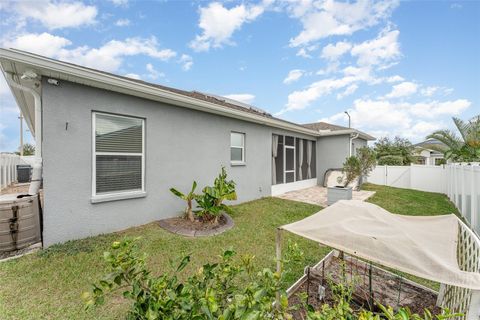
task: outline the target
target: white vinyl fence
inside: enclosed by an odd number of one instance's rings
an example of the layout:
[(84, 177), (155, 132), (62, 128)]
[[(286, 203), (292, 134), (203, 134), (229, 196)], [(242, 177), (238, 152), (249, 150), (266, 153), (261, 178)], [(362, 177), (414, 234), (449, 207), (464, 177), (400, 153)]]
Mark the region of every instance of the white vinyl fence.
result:
[(12, 154), (0, 153), (0, 190), (8, 186), (12, 183), (16, 181), (17, 177), (16, 165), (21, 164), (26, 164), (18, 155)]
[(459, 163), (442, 166), (410, 165), (412, 166), (377, 166), (368, 177), (366, 181), (376, 184), (446, 194), (455, 205), (473, 230), (480, 234), (480, 163), (468, 164), (463, 164)]

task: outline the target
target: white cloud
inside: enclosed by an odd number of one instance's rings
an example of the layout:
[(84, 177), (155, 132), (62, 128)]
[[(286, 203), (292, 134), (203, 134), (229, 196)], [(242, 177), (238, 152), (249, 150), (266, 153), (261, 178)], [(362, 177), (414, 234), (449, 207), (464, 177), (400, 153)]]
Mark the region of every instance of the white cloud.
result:
[(124, 40), (112, 40), (98, 48), (92, 48), (88, 46), (82, 46), (74, 48), (67, 48), (72, 44), (68, 39), (56, 36), (46, 33), (40, 34), (27, 34), (20, 36), (12, 41), (7, 41), (6, 46), (28, 51), (93, 68), (111, 72), (118, 70), (125, 56), (145, 55), (163, 61), (167, 61), (178, 54), (170, 49), (160, 49), (157, 41), (155, 37), (147, 38), (128, 38)]
[(403, 82), (401, 83), (392, 87), (392, 91), (388, 94), (387, 93), (386, 98), (397, 98), (409, 96), (417, 92), (418, 86), (418, 85), (412, 82)]
[(3, 95), (8, 95), (10, 92), (10, 90), (6, 81), (4, 77), (2, 76), (0, 76), (0, 97), (5, 96)]
[[(356, 99), (349, 111), (352, 121), (352, 126), (365, 131), (382, 136), (387, 135), (393, 136), (398, 135), (418, 140), (423, 138), (434, 130), (445, 127), (442, 119), (453, 116), (457, 116), (471, 105), (470, 101), (463, 99), (449, 101), (417, 102), (413, 103), (405, 102), (393, 102), (386, 100)], [(321, 121), (336, 123), (342, 123), (344, 120), (344, 113), (338, 113), (326, 118)]]
[(382, 31), (375, 39), (369, 40), (353, 46), (351, 50), (351, 55), (358, 58), (356, 63), (361, 66), (385, 66), (385, 63), (389, 63), (397, 59), (401, 56), (399, 43), (398, 42), (399, 30), (390, 30), (387, 28)]
[(296, 56), (299, 56), (305, 58), (312, 58), (312, 57), (307, 51), (305, 48), (301, 48), (297, 51)]
[(129, 73), (124, 75), (126, 77), (128, 77), (133, 79), (140, 80), (141, 78), (141, 76), (137, 74), (133, 73)]
[(115, 24), (117, 26), (123, 27), (124, 26), (129, 26), (131, 23), (132, 22), (128, 19), (120, 19), (116, 21)]
[[(314, 82), (305, 89), (292, 92), (288, 97), (288, 101), (284, 109), (280, 111), (277, 115), (283, 114), (288, 111), (301, 110), (307, 107), (313, 102), (323, 96), (325, 96), (337, 90), (343, 89), (356, 83), (363, 82), (373, 83), (377, 80), (371, 76), (369, 67), (356, 67), (350, 66), (343, 69), (344, 77), (334, 78), (329, 78)], [(349, 91), (354, 90), (352, 86)]]
[(254, 100), (256, 95), (244, 93), (242, 94), (234, 94), (224, 95), (224, 97), (242, 102), (247, 104), (251, 104)]
[(219, 2), (212, 2), (206, 7), (200, 7), (200, 17), (199, 26), (202, 30), (202, 34), (196, 36), (194, 40), (190, 42), (190, 47), (196, 51), (208, 51), (211, 47), (216, 48), (220, 47), (224, 45), (229, 45), (233, 44), (231, 38), (234, 32), (240, 29), (243, 24), (253, 21), (261, 15), (264, 11), (266, 4), (254, 5), (250, 5), (240, 4), (229, 9), (223, 6), (223, 4)]
[(452, 88), (448, 88), (437, 86), (429, 86), (421, 89), (420, 92), (423, 96), (430, 97), (431, 97), (435, 95), (442, 95), (446, 96), (452, 93), (453, 91), (453, 89)]
[(321, 56), (322, 58), (330, 60), (336, 60), (349, 51), (352, 47), (351, 43), (340, 41), (342, 42), (337, 42), (335, 45), (331, 44), (329, 44), (323, 48)]
[(5, 47), (19, 49), (51, 57), (55, 57), (58, 53), (61, 50), (65, 47), (70, 45), (71, 41), (63, 37), (57, 36), (45, 32), (40, 34), (26, 34), (18, 36), (17, 38), (9, 41), (7, 40), (4, 44)]
[(346, 87), (356, 80), (354, 76), (343, 77), (345, 78), (333, 79), (326, 79), (315, 82), (310, 85), (306, 89), (292, 92), (288, 97), (288, 101), (285, 109), (284, 109), (277, 114), (282, 114), (287, 111), (298, 110), (303, 109), (319, 98), (328, 94), (335, 90)]
[(148, 77), (151, 79), (155, 80), (159, 78), (160, 77), (165, 77), (165, 74), (161, 72), (157, 71), (151, 63), (147, 63), (146, 65), (146, 69), (148, 72)]
[(354, 93), (355, 93), (359, 86), (357, 84), (353, 84), (349, 86), (348, 86), (343, 93), (341, 93), (337, 94), (337, 99), (339, 100), (345, 97), (353, 94)]
[(295, 70), (291, 70), (287, 76), (283, 81), (284, 84), (289, 84), (299, 80), (303, 75), (304, 73), (304, 71), (299, 69), (293, 69)]
[(299, 18), (303, 26), (303, 30), (295, 37), (290, 40), (290, 46), (295, 47), (305, 45), (317, 40), (331, 36), (338, 35), (350, 35), (355, 32), (375, 25), (381, 21), (389, 17), (394, 8), (398, 5), (398, 1), (394, 0), (378, 1), (368, 1), (360, 0), (356, 2), (337, 2), (333, 0), (328, 0), (321, 2), (305, 1), (293, 2), (290, 4), (289, 9), (293, 17)]
[(458, 116), (464, 111), (471, 106), (471, 101), (464, 99), (459, 99), (455, 100), (452, 100), (440, 102), (438, 101), (434, 101), (419, 103), (412, 104), (410, 112), (414, 115), (418, 117), (427, 118), (435, 118), (435, 117), (448, 115), (449, 116)]
[(116, 6), (126, 6), (128, 4), (129, 0), (108, 0)]
[(185, 54), (182, 54), (181, 58), (179, 59), (179, 63), (182, 64), (182, 68), (185, 72), (186, 71), (190, 70), (193, 65), (193, 58), (189, 55)]
[(47, 28), (51, 30), (56, 29), (72, 27), (78, 27), (95, 23), (95, 19), (98, 12), (95, 6), (86, 5), (81, 2), (63, 2), (46, 0), (48, 1), (18, 1), (13, 8), (17, 12), (19, 20), (26, 19), (31, 19), (39, 21)]
[(430, 97), (432, 96), (438, 91), (439, 87), (434, 86), (431, 86), (421, 89), (421, 94), (424, 96)]
[(396, 76), (391, 76), (386, 79), (386, 82), (391, 83), (400, 82), (405, 80), (404, 78), (398, 75), (394, 75)]

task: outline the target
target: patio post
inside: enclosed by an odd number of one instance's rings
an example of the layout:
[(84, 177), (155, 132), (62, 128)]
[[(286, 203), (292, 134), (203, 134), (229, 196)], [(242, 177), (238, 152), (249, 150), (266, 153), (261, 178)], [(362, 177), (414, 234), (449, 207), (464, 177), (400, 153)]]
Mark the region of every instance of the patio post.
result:
[[(282, 229), (278, 228), (277, 227), (276, 234), (276, 271), (280, 276), (282, 269), (282, 264), (281, 260), (282, 256), (281, 250), (282, 251), (281, 245), (282, 239)], [(278, 290), (276, 294), (276, 307), (279, 308), (280, 306), (280, 291)]]

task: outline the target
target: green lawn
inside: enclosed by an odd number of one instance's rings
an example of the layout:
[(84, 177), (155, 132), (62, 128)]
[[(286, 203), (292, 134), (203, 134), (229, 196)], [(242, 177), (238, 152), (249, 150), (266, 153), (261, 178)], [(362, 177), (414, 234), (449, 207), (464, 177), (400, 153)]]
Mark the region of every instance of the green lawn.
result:
[(448, 214), (453, 213), (458, 214), (458, 211), (451, 201), (450, 202), (447, 196), (442, 194), (390, 187), (371, 184), (364, 184), (362, 190), (376, 191), (375, 195), (367, 201), (376, 204), (393, 213), (408, 215), (422, 216)]
[[(114, 297), (104, 306), (88, 312), (84, 311), (80, 296), (83, 291), (89, 290), (91, 283), (101, 277), (107, 271), (101, 255), (114, 240), (127, 236), (132, 237), (141, 236), (139, 247), (149, 255), (148, 265), (156, 274), (169, 270), (169, 258), (181, 256), (185, 253), (192, 253), (192, 262), (186, 273), (213, 259), (225, 249), (232, 248), (240, 254), (249, 253), (256, 255), (257, 268), (266, 267), (274, 268), (275, 242), (275, 230), (278, 226), (301, 219), (322, 209), (317, 206), (273, 198), (266, 198), (235, 206), (232, 216), (236, 224), (233, 229), (219, 236), (193, 239), (177, 236), (162, 230), (154, 223), (122, 232), (100, 236), (53, 246), (46, 250), (15, 260), (0, 264), (0, 319), (120, 319), (128, 306), (120, 297)], [(366, 185), (364, 189), (377, 191), (376, 195), (369, 200), (395, 213), (419, 215), (449, 213), (455, 210), (444, 195), (370, 185)], [(291, 267), (293, 273), (287, 274), (287, 281), (292, 282), (301, 275), (306, 264), (312, 265), (327, 253), (328, 249), (294, 235), (285, 234), (285, 242), (289, 239), (296, 241), (305, 253), (305, 260)]]

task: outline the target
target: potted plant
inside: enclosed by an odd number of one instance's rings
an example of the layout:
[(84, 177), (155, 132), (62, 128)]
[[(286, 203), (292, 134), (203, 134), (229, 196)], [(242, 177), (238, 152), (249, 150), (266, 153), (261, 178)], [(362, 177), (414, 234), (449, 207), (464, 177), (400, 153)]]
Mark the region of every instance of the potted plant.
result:
[(352, 200), (352, 186), (349, 185), (360, 175), (361, 168), (359, 158), (352, 156), (347, 158), (343, 166), (342, 172), (344, 176), (337, 178), (338, 185), (333, 187), (327, 187), (327, 204), (330, 205), (340, 200)]
[(336, 186), (327, 188), (327, 204), (330, 205), (339, 200), (352, 200), (352, 188), (351, 183), (358, 178), (358, 182), (356, 186), (358, 190), (363, 182), (363, 177), (368, 175), (373, 169), (376, 163), (376, 157), (375, 152), (370, 148), (364, 147), (357, 150), (357, 156), (352, 156), (348, 157), (343, 165), (342, 174), (344, 175), (337, 178), (338, 185)]
[(195, 180), (192, 185), (191, 191), (187, 194), (185, 194), (181, 192), (174, 188), (170, 188), (170, 190), (173, 194), (186, 201), (187, 202), (187, 206), (185, 210), (185, 217), (189, 219), (189, 220), (193, 222), (194, 220), (194, 215), (192, 209), (192, 202), (197, 196), (194, 192), (197, 186), (197, 182)]

